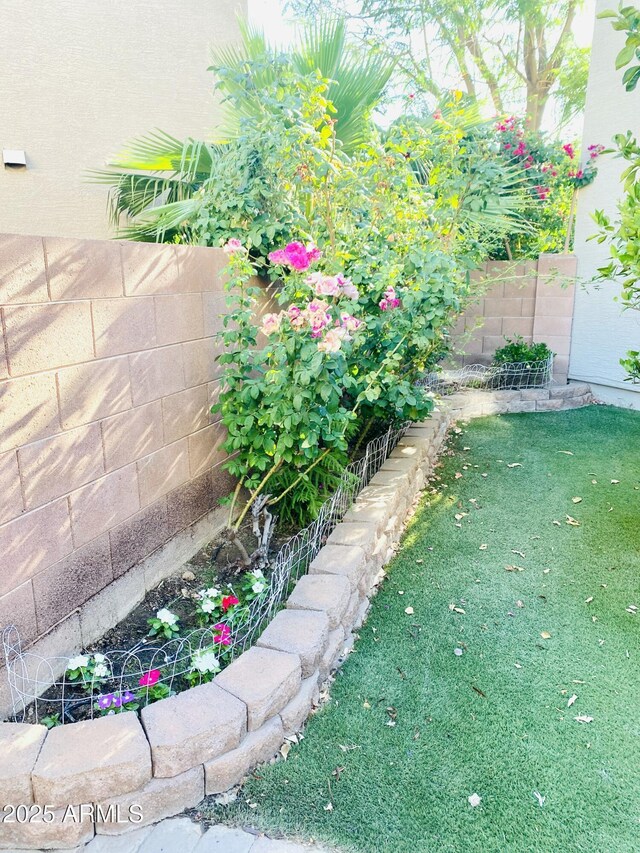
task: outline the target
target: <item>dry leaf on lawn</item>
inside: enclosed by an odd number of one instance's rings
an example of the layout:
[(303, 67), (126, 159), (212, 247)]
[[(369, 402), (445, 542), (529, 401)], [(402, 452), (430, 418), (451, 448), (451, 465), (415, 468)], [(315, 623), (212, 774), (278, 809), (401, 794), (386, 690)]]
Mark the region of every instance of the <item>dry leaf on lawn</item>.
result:
[(588, 723), (592, 722), (594, 718), (590, 716), (583, 715), (579, 715), (574, 718), (574, 720), (583, 723)]
[(505, 570), (509, 572), (521, 572), (525, 570), (524, 568), (516, 565), (507, 565), (506, 567), (505, 565)]
[(411, 607), (407, 607), (404, 612), (408, 615), (413, 615), (414, 613), (414, 609)]
[(280, 753), (284, 760), (287, 760), (288, 755), (291, 749), (291, 744), (286, 742), (281, 746), (280, 751)]
[(483, 551), (488, 549), (488, 544), (482, 544), (479, 546), (479, 550), (483, 550)]
[(574, 455), (573, 452), (564, 450), (558, 450), (556, 452), (568, 455)]
[(540, 636), (544, 639), (549, 639), (551, 638), (551, 634), (547, 631), (542, 631)]
[(468, 797), (468, 801), (471, 806), (475, 808), (476, 807), (480, 805), (482, 799), (478, 794), (474, 793)]
[(581, 502), (582, 502), (582, 498), (577, 496), (572, 498), (572, 503), (577, 504)]
[(569, 515), (566, 515), (566, 522), (568, 525), (575, 526), (580, 526), (580, 522), (576, 520), (576, 519)]
[(578, 698), (576, 694), (574, 693), (569, 699), (567, 703), (567, 707), (571, 707), (575, 702)]
[(508, 462), (507, 467), (510, 468), (522, 467), (522, 464), (520, 463), (509, 463)]

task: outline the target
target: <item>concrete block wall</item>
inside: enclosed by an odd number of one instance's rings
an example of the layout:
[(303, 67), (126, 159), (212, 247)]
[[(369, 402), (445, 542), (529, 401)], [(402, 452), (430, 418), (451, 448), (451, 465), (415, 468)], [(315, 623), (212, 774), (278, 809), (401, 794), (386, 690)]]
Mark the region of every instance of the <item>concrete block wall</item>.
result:
[(573, 255), (541, 255), (539, 259), (518, 262), (492, 261), (473, 273), (473, 279), (478, 295), (461, 316), (453, 330), (454, 345), (458, 351), (456, 362), (461, 364), (490, 363), (496, 350), (503, 345), (505, 336), (522, 335), (527, 342), (546, 342), (556, 355), (554, 365), (554, 378), (561, 383), (566, 383), (568, 373), (577, 261)]
[(0, 235), (0, 552), (4, 558), (0, 578), (0, 627), (15, 623), (26, 645), (52, 631), (78, 644), (78, 609), (218, 505), (218, 500), (233, 488), (229, 476), (222, 470), (224, 430), (209, 414), (219, 389), (216, 342), (210, 337), (220, 329), (225, 305), (220, 273), (227, 261), (221, 249), (9, 235)]

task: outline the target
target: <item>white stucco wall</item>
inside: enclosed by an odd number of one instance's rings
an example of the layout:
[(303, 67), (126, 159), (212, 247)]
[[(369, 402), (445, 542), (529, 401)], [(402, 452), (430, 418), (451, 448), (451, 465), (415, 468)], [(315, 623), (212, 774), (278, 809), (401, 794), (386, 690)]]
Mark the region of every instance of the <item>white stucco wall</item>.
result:
[[(613, 215), (620, 192), (619, 177), (625, 162), (610, 155), (599, 159), (599, 172), (595, 182), (581, 191), (576, 226), (575, 254), (578, 258), (578, 278), (581, 283), (576, 290), (569, 373), (570, 378), (589, 381), (600, 398), (608, 402), (640, 408), (640, 386), (633, 386), (627, 382), (619, 361), (629, 349), (640, 349), (640, 312), (623, 310), (614, 299), (621, 289), (614, 281), (596, 286), (590, 283), (598, 268), (606, 263), (607, 247), (586, 239), (597, 230), (590, 214), (598, 208)], [(624, 43), (624, 35), (613, 30), (609, 20), (596, 19), (583, 134), (583, 152), (592, 144), (609, 145), (614, 134), (631, 130), (636, 136), (640, 136), (640, 87), (635, 93), (626, 93), (621, 84), (622, 71), (615, 71), (615, 58)], [(616, 6), (609, 0), (597, 0), (596, 13)]]
[(107, 237), (106, 188), (88, 184), (82, 175), (87, 169), (100, 168), (133, 136), (160, 128), (180, 138), (209, 136), (217, 118), (210, 71), (210, 46), (238, 38), (237, 12), (246, 13), (247, 0), (110, 0), (101, 3), (94, 0), (0, 0), (0, 148), (25, 149), (29, 168), (19, 171), (0, 168), (0, 232), (96, 237)]

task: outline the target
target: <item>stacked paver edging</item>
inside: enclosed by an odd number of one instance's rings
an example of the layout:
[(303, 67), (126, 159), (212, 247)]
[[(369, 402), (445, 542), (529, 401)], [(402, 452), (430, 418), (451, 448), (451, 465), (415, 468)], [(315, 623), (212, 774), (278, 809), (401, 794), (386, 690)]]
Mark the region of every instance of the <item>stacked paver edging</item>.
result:
[[(241, 655), (211, 682), (143, 708), (140, 720), (132, 711), (55, 728), (0, 722), (0, 791), (11, 805), (52, 806), (54, 818), (48, 823), (34, 815), (33, 823), (0, 822), (0, 848), (49, 849), (76, 847), (97, 835), (115, 835), (159, 821), (200, 802), (206, 794), (218, 794), (239, 783), (256, 764), (272, 759), (286, 736), (296, 732), (309, 714), (323, 681), (339, 662), (354, 630), (364, 622), (371, 594), (401, 534), (409, 507), (425, 484), (452, 418), (514, 411), (532, 411), (543, 402), (559, 402), (558, 408), (573, 408), (591, 401), (588, 386), (575, 385), (548, 391), (477, 392), (449, 397), (427, 422), (412, 425), (340, 523), (291, 593), (285, 609), (278, 613), (253, 647)], [(87, 809), (82, 820), (69, 820), (68, 803), (76, 807), (84, 803), (97, 803), (98, 809)], [(140, 821), (128, 821), (133, 804), (143, 813)]]

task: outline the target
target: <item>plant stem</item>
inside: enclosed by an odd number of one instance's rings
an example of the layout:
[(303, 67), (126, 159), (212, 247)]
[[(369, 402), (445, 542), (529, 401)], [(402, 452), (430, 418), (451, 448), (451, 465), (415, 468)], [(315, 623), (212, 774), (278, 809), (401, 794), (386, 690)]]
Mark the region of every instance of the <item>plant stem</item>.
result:
[(293, 483), (289, 486), (276, 498), (267, 504), (271, 506), (277, 503), (300, 482), (303, 477), (310, 471), (330, 452), (332, 448), (327, 448), (306, 470), (299, 475)]
[(276, 473), (282, 465), (282, 460), (281, 460), (273, 466), (256, 488), (250, 495), (246, 503), (244, 508), (237, 519), (233, 529), (237, 531), (242, 523), (250, 507), (254, 500), (261, 492), (272, 475)]

